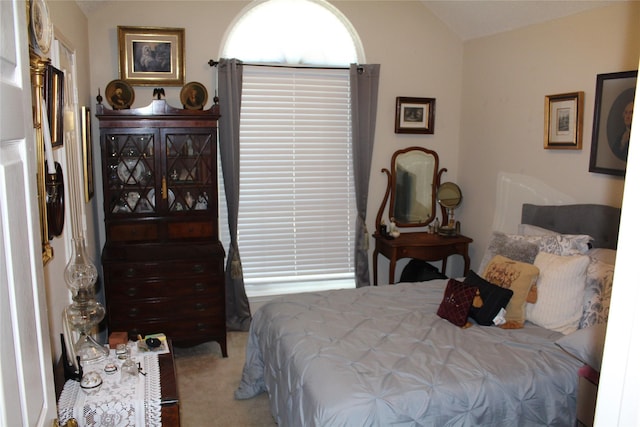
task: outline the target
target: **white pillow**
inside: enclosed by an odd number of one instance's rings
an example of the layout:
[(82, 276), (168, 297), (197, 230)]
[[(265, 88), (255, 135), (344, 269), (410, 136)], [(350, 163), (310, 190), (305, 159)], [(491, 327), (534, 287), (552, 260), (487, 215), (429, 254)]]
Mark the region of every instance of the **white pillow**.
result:
[(614, 266), (591, 257), (586, 276), (586, 286), (584, 295), (583, 312), (580, 322), (579, 328), (585, 328), (600, 323), (605, 323), (608, 319), (614, 270)]
[(540, 252), (533, 263), (540, 271), (537, 286), (537, 302), (534, 304), (526, 303), (526, 319), (542, 327), (565, 334), (571, 333), (577, 330), (582, 315), (587, 269), (591, 260), (587, 255), (567, 256), (561, 256)]
[(558, 339), (555, 343), (572, 355), (595, 370), (600, 372), (601, 368), (604, 345), (605, 341), (607, 323), (594, 325), (577, 331)]
[(589, 251), (589, 242), (593, 240), (591, 236), (585, 235), (570, 235), (566, 234), (546, 235), (516, 235), (510, 234), (509, 237), (513, 239), (531, 242), (537, 244), (540, 251), (558, 255), (566, 256), (573, 255), (584, 254)]

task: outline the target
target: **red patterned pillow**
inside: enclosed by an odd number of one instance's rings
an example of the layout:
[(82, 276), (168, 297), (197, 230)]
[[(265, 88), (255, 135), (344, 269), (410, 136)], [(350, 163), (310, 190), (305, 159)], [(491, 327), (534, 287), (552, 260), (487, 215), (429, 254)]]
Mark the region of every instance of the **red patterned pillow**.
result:
[(443, 298), (436, 314), (441, 317), (458, 326), (463, 327), (467, 324), (468, 315), (475, 296), (478, 291), (477, 287), (467, 285), (454, 279), (450, 279), (447, 284)]

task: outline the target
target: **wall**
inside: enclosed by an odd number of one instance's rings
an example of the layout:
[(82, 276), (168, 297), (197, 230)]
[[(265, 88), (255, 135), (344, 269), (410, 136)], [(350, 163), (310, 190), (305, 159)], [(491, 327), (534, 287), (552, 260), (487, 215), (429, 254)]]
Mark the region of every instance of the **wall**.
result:
[[(75, 51), (77, 74), (78, 98), (79, 105), (90, 105), (89, 84), (89, 51), (87, 18), (74, 1), (47, 1), (54, 28), (54, 37), (66, 45), (69, 50)], [(63, 275), (71, 250), (70, 242), (71, 236), (71, 230), (69, 208), (69, 200), (70, 190), (66, 186), (65, 191), (67, 196), (65, 214), (65, 223), (62, 235), (51, 240), (51, 244), (54, 251), (54, 258), (48, 262), (44, 269), (47, 294), (48, 313), (52, 353), (56, 361), (60, 356), (60, 334), (62, 330), (61, 314), (64, 308), (71, 302), (70, 293), (66, 286)], [(99, 259), (97, 249), (97, 235), (94, 221), (96, 205), (95, 197), (85, 208), (87, 215), (87, 245), (91, 256), (95, 259)], [(64, 147), (54, 149), (54, 159), (61, 163), (65, 176), (65, 185), (69, 185), (69, 175)]]
[[(447, 179), (456, 180), (458, 159), (459, 119), (461, 113), (462, 45), (460, 40), (419, 1), (337, 1), (333, 3), (354, 26), (363, 44), (367, 63), (381, 63), (381, 73), (375, 148), (371, 173), (367, 224), (371, 233), (375, 229), (374, 220), (386, 186), (386, 177), (380, 172), (382, 168), (388, 168), (391, 156), (395, 150), (415, 145), (422, 145), (438, 152), (442, 166), (448, 168)], [(150, 3), (143, 1), (106, 2), (89, 15), (89, 29), (91, 60), (91, 88), (95, 94), (112, 80), (119, 78), (118, 67), (117, 26), (147, 26), (182, 27), (186, 29), (186, 80), (203, 82), (212, 97), (213, 72), (207, 63), (209, 59), (217, 59), (221, 50), (225, 34), (231, 24), (250, 2), (238, 1), (215, 1), (203, 2), (179, 1)], [(395, 101), (396, 96), (433, 97), (437, 98), (435, 135), (394, 135)], [(152, 88), (136, 87), (134, 108), (147, 105), (152, 98)], [(178, 107), (180, 87), (165, 87), (167, 102)], [(387, 277), (387, 262), (381, 260), (381, 277)], [(105, 219), (100, 210), (100, 224)]]
[[(474, 238), (471, 250), (472, 268), (477, 268), (490, 236), (496, 198), (496, 180), (499, 171), (532, 176), (584, 203), (599, 203), (621, 206), (624, 178), (588, 172), (597, 74), (637, 69), (640, 46), (640, 2), (621, 3), (551, 22), (476, 40), (465, 43), (459, 175), (464, 198), (459, 214), (465, 233)], [(544, 96), (584, 90), (583, 150), (543, 150)]]
[[(381, 75), (375, 147), (373, 158), (367, 217), (368, 230), (373, 233), (375, 216), (386, 186), (386, 177), (379, 171), (388, 166), (394, 150), (420, 144), (439, 153), (441, 166), (449, 169), (443, 178), (460, 184), (465, 198), (456, 216), (462, 221), (464, 233), (474, 238), (471, 248), (472, 268), (477, 266), (487, 244), (493, 217), (496, 194), (496, 178), (499, 171), (514, 172), (536, 177), (583, 202), (604, 203), (621, 206), (623, 179), (588, 172), (596, 74), (635, 69), (637, 62), (639, 29), (630, 25), (638, 21), (640, 5), (636, 2), (622, 3), (551, 22), (463, 43), (419, 1), (334, 1), (334, 5), (350, 20), (361, 38), (367, 63), (381, 63)], [(250, 2), (220, 1), (201, 2), (183, 1), (161, 2), (130, 1), (126, 2), (105, 2), (89, 15), (91, 90), (94, 95), (110, 81), (119, 77), (116, 27), (120, 25), (186, 27), (186, 80), (203, 82), (212, 94), (213, 73), (206, 61), (218, 58), (227, 28)], [(580, 91), (585, 91), (583, 149), (578, 151), (543, 150), (544, 95)], [(393, 132), (396, 96), (436, 97), (435, 135), (397, 135)], [(136, 87), (135, 107), (147, 105), (151, 99), (151, 88)], [(177, 106), (180, 87), (166, 88), (167, 100)], [(450, 264), (449, 274), (461, 275), (461, 263), (456, 258)], [(379, 277), (387, 277), (388, 263), (381, 258)], [(96, 198), (101, 199), (100, 181), (97, 176)], [(103, 212), (99, 209), (98, 225), (103, 223)], [(100, 226), (100, 243), (105, 240)]]

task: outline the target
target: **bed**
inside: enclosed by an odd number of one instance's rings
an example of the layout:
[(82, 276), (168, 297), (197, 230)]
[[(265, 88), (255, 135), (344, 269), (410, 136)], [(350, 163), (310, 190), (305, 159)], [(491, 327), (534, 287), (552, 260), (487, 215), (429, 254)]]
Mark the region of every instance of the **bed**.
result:
[[(583, 276), (579, 300), (579, 318), (571, 317), (572, 327), (542, 327), (528, 319), (515, 329), (481, 325), (472, 320), (471, 327), (459, 327), (438, 315), (451, 282), (463, 281), (441, 279), (415, 283), (301, 294), (277, 298), (264, 305), (254, 314), (247, 345), (246, 361), (236, 399), (246, 399), (268, 391), (274, 420), (281, 426), (468, 426), (567, 426), (575, 423), (578, 373), (585, 360), (559, 344), (579, 331), (606, 322), (609, 307), (604, 302), (612, 279), (617, 229), (609, 224), (619, 220), (619, 209), (593, 205), (579, 205), (563, 207), (524, 205), (521, 220), (528, 223), (523, 232), (537, 240), (543, 231), (547, 239), (570, 239), (562, 228), (565, 218), (574, 218), (569, 224), (586, 223), (580, 232), (589, 233), (592, 246), (580, 249), (580, 254), (557, 255), (553, 260), (581, 260)], [(526, 304), (526, 310), (550, 298), (549, 275), (543, 281), (541, 265), (536, 304)], [(593, 223), (591, 214), (605, 210), (609, 221)], [(509, 256), (522, 241), (520, 236), (511, 236)], [(503, 235), (496, 235), (492, 242), (504, 242)], [(487, 252), (498, 250), (490, 244)]]

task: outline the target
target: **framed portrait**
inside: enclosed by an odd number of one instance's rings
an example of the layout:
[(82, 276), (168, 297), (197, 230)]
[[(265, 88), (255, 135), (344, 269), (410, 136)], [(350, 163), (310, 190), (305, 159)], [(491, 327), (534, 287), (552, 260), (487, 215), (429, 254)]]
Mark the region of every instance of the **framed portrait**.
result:
[(634, 99), (637, 75), (637, 70), (631, 71), (602, 74), (597, 75), (593, 127), (589, 171), (599, 173), (621, 176), (625, 175), (630, 132), (633, 113)]
[(108, 103), (114, 110), (129, 109), (135, 100), (135, 92), (132, 86), (127, 83), (126, 81), (117, 79), (119, 80), (114, 80), (108, 83), (105, 89), (105, 96)]
[(395, 133), (416, 134), (434, 134), (435, 107), (435, 98), (424, 98), (402, 97), (396, 97), (396, 104)]
[(184, 109), (195, 110), (202, 110), (204, 106), (207, 102), (208, 97), (208, 93), (205, 87), (201, 83), (197, 82), (190, 82), (185, 85), (181, 90), (180, 99)]
[(569, 93), (545, 96), (544, 144), (544, 149), (582, 149), (582, 143), (583, 111), (584, 97), (584, 91)]
[(137, 27), (118, 26), (119, 65), (120, 71), (120, 79), (128, 82), (133, 85), (146, 86), (180, 86), (184, 85), (185, 69), (185, 59), (184, 54), (185, 32), (184, 28)]
[(63, 122), (64, 92), (64, 73), (60, 70), (48, 64), (45, 73), (45, 85), (44, 90), (45, 96), (45, 100), (47, 107), (47, 118), (49, 123), (52, 147), (63, 146), (63, 139), (64, 135)]
[(84, 186), (85, 202), (89, 202), (94, 194), (94, 174), (92, 148), (91, 116), (91, 110), (83, 105), (81, 108), (81, 121), (82, 143), (83, 162), (84, 182)]

